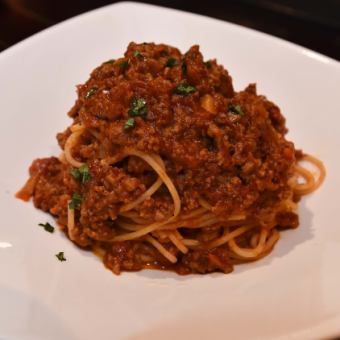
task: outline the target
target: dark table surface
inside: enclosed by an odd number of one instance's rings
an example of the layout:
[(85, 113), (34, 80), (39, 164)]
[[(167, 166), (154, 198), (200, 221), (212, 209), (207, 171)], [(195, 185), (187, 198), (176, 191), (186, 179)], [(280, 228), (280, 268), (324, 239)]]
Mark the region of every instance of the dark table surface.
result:
[[(340, 61), (340, 0), (258, 0), (220, 1), (212, 0), (201, 2), (197, 0), (147, 0), (146, 2), (202, 14), (256, 29), (312, 49)], [(19, 41), (41, 30), (70, 17), (107, 4), (114, 3), (114, 1), (96, 0), (61, 0), (57, 1), (37, 0), (0, 0), (0, 51), (5, 49)]]

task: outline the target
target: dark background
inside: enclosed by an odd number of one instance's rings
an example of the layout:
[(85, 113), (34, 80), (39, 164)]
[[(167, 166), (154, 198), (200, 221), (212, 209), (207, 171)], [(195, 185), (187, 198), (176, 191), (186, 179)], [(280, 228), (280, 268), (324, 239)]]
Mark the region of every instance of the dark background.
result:
[[(274, 35), (327, 55), (340, 61), (340, 0), (255, 0), (223, 1), (207, 0), (203, 1), (193, 0), (177, 0), (173, 1), (159, 0), (146, 0), (145, 2), (202, 14), (235, 23)], [(33, 34), (60, 21), (92, 9), (115, 2), (116, 1), (94, 0), (0, 0), (0, 51)]]

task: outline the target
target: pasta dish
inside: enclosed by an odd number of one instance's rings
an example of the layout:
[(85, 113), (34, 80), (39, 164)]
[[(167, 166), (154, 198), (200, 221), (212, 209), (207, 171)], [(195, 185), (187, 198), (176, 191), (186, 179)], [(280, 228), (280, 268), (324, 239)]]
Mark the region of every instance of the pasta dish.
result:
[(220, 272), (229, 273), (235, 264), (257, 260), (267, 255), (278, 241), (282, 230), (298, 227), (297, 205), (301, 197), (317, 189), (325, 178), (325, 168), (320, 160), (295, 148), (293, 143), (285, 138), (287, 131), (284, 118), (277, 106), (262, 95), (258, 95), (255, 84), (251, 84), (242, 91), (235, 91), (229, 73), (215, 60), (204, 61), (198, 46), (192, 46), (184, 55), (176, 48), (164, 44), (144, 43), (130, 43), (123, 57), (105, 62), (95, 69), (86, 83), (77, 87), (78, 98), (68, 114), (74, 122), (64, 131), (56, 136), (62, 151), (61, 156), (44, 158), (33, 161), (27, 183), (16, 195), (25, 201), (32, 198), (36, 207), (53, 215), (69, 239), (79, 246), (93, 251), (101, 257), (105, 265), (116, 274), (125, 271), (136, 271), (147, 268), (173, 270), (180, 274)]

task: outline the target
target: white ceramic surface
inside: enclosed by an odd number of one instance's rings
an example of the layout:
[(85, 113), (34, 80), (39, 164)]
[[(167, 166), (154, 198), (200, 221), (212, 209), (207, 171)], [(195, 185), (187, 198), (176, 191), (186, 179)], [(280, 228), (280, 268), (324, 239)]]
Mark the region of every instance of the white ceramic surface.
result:
[[(316, 53), (269, 36), (227, 23), (191, 14), (135, 3), (119, 3), (80, 16), (53, 27), (26, 40), (0, 54), (0, 147), (1, 151), (0, 182), (0, 339), (77, 339), (81, 340), (94, 339), (258, 339), (308, 339), (340, 334), (340, 223), (338, 219), (340, 178), (340, 63)], [(71, 123), (65, 114), (75, 100), (75, 85), (85, 81), (90, 71), (101, 62), (121, 55), (130, 41), (147, 41), (162, 42), (180, 47), (184, 51), (194, 44), (200, 44), (205, 58), (216, 57), (232, 74), (236, 90), (251, 82), (257, 82), (258, 89), (281, 107), (290, 129), (289, 137), (300, 147), (324, 160), (328, 172), (326, 181), (320, 190), (304, 199), (300, 207), (301, 225), (299, 229), (285, 232), (270, 256), (256, 263), (236, 267), (232, 274), (181, 277), (171, 273), (152, 271), (145, 271), (114, 276), (92, 255), (77, 248), (59, 232), (50, 235), (37, 226), (38, 222), (53, 221), (49, 216), (14, 198), (14, 194), (27, 178), (27, 168), (34, 158), (59, 154), (55, 135)], [(53, 254), (63, 250), (68, 261), (59, 263)]]

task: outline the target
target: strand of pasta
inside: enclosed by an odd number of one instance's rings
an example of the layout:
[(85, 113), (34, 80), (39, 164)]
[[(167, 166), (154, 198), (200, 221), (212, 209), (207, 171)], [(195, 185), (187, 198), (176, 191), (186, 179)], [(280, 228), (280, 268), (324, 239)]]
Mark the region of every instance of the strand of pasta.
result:
[(29, 200), (31, 196), (33, 196), (35, 188), (39, 178), (39, 173), (37, 173), (29, 178), (26, 182), (24, 186), (16, 193), (16, 197), (21, 199), (25, 201), (27, 201)]
[(258, 245), (254, 248), (243, 248), (239, 247), (236, 243), (235, 238), (233, 238), (228, 241), (228, 245), (231, 250), (235, 253), (241, 257), (246, 258), (254, 258), (258, 256), (263, 250), (265, 245), (267, 236), (268, 234), (268, 230), (264, 228), (261, 229)]
[(235, 222), (244, 221), (245, 219), (244, 215), (239, 215), (231, 216), (228, 218), (222, 218), (212, 213), (207, 213), (194, 218), (195, 219), (180, 220), (173, 222), (163, 226), (162, 227), (161, 229), (176, 229), (181, 227), (194, 229), (198, 228), (202, 228), (208, 226), (210, 226), (217, 223), (226, 224), (230, 222)]
[(236, 253), (231, 252), (230, 255), (233, 258), (239, 259), (241, 263), (244, 262), (254, 261), (259, 259), (265, 256), (271, 251), (275, 244), (279, 239), (280, 237), (280, 233), (274, 228), (273, 227), (270, 231), (271, 233), (266, 242), (262, 252), (258, 255), (256, 257), (250, 258), (245, 258), (236, 254)]
[[(207, 202), (208, 201), (201, 197), (200, 196), (198, 200), (202, 207), (203, 207), (208, 210), (212, 210), (212, 208), (213, 208), (211, 204)], [(236, 214), (227, 218), (228, 221), (237, 220), (241, 220), (246, 218), (245, 214)], [(220, 219), (223, 220), (223, 218)]]
[(304, 183), (293, 183), (293, 190), (300, 195), (304, 195), (316, 190), (320, 186), (324, 180), (326, 173), (325, 167), (321, 161), (314, 157), (310, 155), (304, 155), (301, 160), (309, 162), (317, 168), (319, 173), (317, 177), (309, 170), (299, 165), (296, 165), (295, 168), (296, 173), (303, 177), (306, 182)]
[(184, 228), (193, 229), (202, 228), (208, 226), (210, 226), (220, 221), (217, 217), (206, 216), (202, 216), (202, 218), (200, 218), (193, 220), (178, 221), (175, 223), (169, 223), (165, 225), (164, 225), (159, 229), (164, 230), (173, 230), (179, 228)]
[(186, 254), (188, 252), (188, 248), (183, 244), (182, 240), (179, 239), (174, 232), (170, 232), (168, 237), (172, 242), (182, 253)]
[(296, 164), (295, 169), (296, 173), (301, 176), (305, 179), (305, 183), (299, 183), (296, 181), (293, 186), (293, 190), (297, 193), (301, 195), (304, 195), (314, 190), (315, 184), (315, 179), (313, 174), (308, 170)]
[(173, 231), (173, 233), (181, 240), (183, 240), (183, 237), (178, 230), (179, 229)]
[(231, 232), (228, 231), (228, 228), (225, 228), (225, 232), (224, 235), (208, 244), (209, 249), (210, 248), (214, 248), (222, 245), (228, 242), (228, 241), (237, 237), (254, 227), (254, 225), (250, 225), (248, 226), (242, 226), (236, 229)]
[(179, 195), (172, 181), (166, 173), (165, 169), (159, 163), (159, 159), (158, 157), (154, 158), (156, 156), (152, 154), (147, 154), (138, 150), (128, 148), (126, 151), (125, 151), (127, 155), (132, 155), (137, 156), (141, 158), (151, 166), (163, 181), (164, 183), (167, 187), (173, 199), (174, 203), (174, 211), (173, 216), (176, 217), (179, 213), (181, 209), (181, 203)]
[(207, 210), (205, 208), (201, 207), (202, 208), (198, 208), (190, 212), (191, 213), (183, 214), (179, 217), (183, 220), (189, 219), (197, 216), (207, 212)]
[[(204, 227), (208, 222), (208, 225), (215, 223), (219, 220), (218, 219), (215, 215), (211, 214), (205, 214), (207, 215), (196, 217), (195, 219), (191, 219), (183, 220), (179, 219), (174, 222), (164, 224), (161, 230), (172, 230), (176, 229), (180, 227), (195, 228), (200, 228), (202, 224)], [(123, 228), (129, 230), (139, 230), (146, 226), (143, 224), (133, 224), (118, 220), (118, 224)]]
[(208, 210), (211, 210), (212, 208), (212, 207), (204, 198), (200, 197), (199, 198), (198, 200), (201, 206)]
[(92, 250), (95, 255), (102, 259), (105, 257), (106, 252), (100, 245), (95, 243), (92, 247)]
[[(191, 218), (196, 217), (199, 215), (201, 215), (206, 212), (206, 209), (202, 207), (197, 209), (196, 209), (191, 212), (186, 214), (182, 214), (178, 215), (174, 222), (180, 221), (187, 220)], [(124, 213), (118, 213), (122, 216), (127, 217), (133, 220), (137, 220), (139, 217), (137, 212), (128, 212)]]
[(182, 241), (185, 246), (191, 247), (195, 247), (200, 245), (200, 242), (198, 240), (190, 239), (183, 239)]
[(64, 154), (67, 161), (67, 162), (73, 166), (78, 168), (84, 164), (84, 163), (77, 160), (72, 156), (72, 150), (74, 146), (77, 142), (79, 138), (82, 134), (84, 130), (84, 128), (77, 127), (74, 132), (72, 132), (70, 136), (67, 138), (64, 149)]
[(75, 213), (73, 208), (72, 210), (69, 206), (70, 200), (67, 204), (67, 219), (68, 235), (70, 239), (70, 240), (74, 241), (75, 239)]
[(71, 132), (84, 131), (85, 127), (80, 123), (79, 123), (72, 125), (70, 128)]
[(139, 216), (139, 214), (135, 212), (129, 211), (125, 213), (119, 213), (119, 217), (122, 217), (130, 220), (138, 224), (139, 225), (146, 225), (151, 223), (153, 222), (149, 219), (144, 218)]
[[(66, 159), (67, 162), (75, 167), (79, 167), (83, 165), (83, 163), (78, 161), (72, 157), (72, 150), (74, 146), (85, 129), (81, 124), (74, 124), (70, 129), (72, 133), (67, 139), (65, 143), (64, 149), (64, 153), (60, 156), (61, 160)], [(73, 242), (76, 238), (75, 233), (75, 214), (74, 209), (70, 209), (69, 205), (69, 201), (67, 204), (67, 221), (68, 233), (69, 237)]]
[(280, 237), (280, 233), (274, 228), (272, 229), (271, 230), (271, 235), (268, 239), (263, 250), (263, 252), (264, 254), (270, 251), (272, 251), (271, 250), (275, 244), (279, 239)]
[(255, 248), (258, 243), (260, 235), (260, 233), (256, 233), (254, 234), (253, 234), (250, 240), (250, 244), (252, 248)]
[(177, 258), (166, 249), (165, 249), (163, 245), (151, 236), (150, 235), (146, 235), (148, 236), (145, 236), (146, 241), (147, 241), (153, 245), (160, 253), (172, 263), (176, 263), (177, 262)]
[[(122, 213), (119, 213), (120, 216), (126, 217), (130, 219), (136, 223), (131, 223), (124, 221), (120, 219), (117, 220), (117, 224), (122, 228), (130, 231), (134, 231), (139, 230), (144, 227), (145, 227), (146, 224), (150, 224), (151, 222), (144, 219), (140, 217), (139, 216), (137, 212), (130, 211)], [(180, 214), (176, 219), (175, 218), (173, 223), (182, 224), (184, 223), (184, 221), (194, 217), (198, 217), (198, 216), (203, 214), (206, 210), (205, 208), (201, 207), (189, 213), (185, 214)], [(172, 224), (168, 225), (166, 225), (170, 228), (172, 228)]]
[(141, 158), (151, 166), (162, 180), (167, 187), (169, 191), (174, 203), (174, 209), (173, 216), (168, 219), (161, 222), (157, 222), (143, 228), (139, 230), (129, 233), (116, 236), (112, 241), (119, 241), (130, 240), (138, 238), (147, 234), (159, 228), (164, 225), (169, 223), (177, 217), (180, 212), (181, 206), (181, 202), (177, 191), (173, 183), (166, 173), (164, 168), (159, 164), (159, 159), (155, 160), (152, 154), (147, 154), (143, 152), (133, 149), (126, 149), (124, 154), (137, 156)]
[[(128, 212), (136, 207), (140, 204), (146, 199), (152, 196), (160, 187), (163, 183), (163, 180), (159, 176), (155, 183), (150, 187), (140, 196), (135, 200), (131, 202), (125, 204), (120, 208), (119, 213), (119, 214), (123, 216), (127, 216), (124, 213)], [(164, 171), (165, 171), (165, 167), (164, 163), (158, 155), (153, 155), (155, 156), (155, 160)], [(124, 153), (124, 155), (120, 156), (119, 159), (123, 158), (128, 156), (129, 154), (128, 153)], [(106, 159), (106, 164), (113, 164), (113, 159), (112, 161), (111, 157), (109, 162), (108, 163)], [(116, 157), (114, 161), (118, 160)]]
[[(206, 213), (213, 208), (206, 200), (200, 197), (199, 202), (202, 207), (195, 210), (185, 215), (179, 216), (181, 202), (177, 191), (173, 183), (166, 173), (164, 163), (158, 155), (149, 154), (133, 149), (126, 149), (123, 158), (129, 155), (140, 157), (152, 167), (157, 173), (159, 177), (154, 184), (150, 187), (137, 199), (122, 206), (119, 214), (132, 219), (139, 224), (130, 224), (123, 221), (117, 221), (120, 227), (134, 232), (117, 236), (112, 241), (121, 241), (139, 238), (145, 235), (145, 239), (150, 243), (167, 258), (170, 262), (175, 263), (178, 259), (166, 249), (162, 244), (149, 234), (156, 230), (175, 230), (167, 234), (169, 239), (183, 254), (188, 252), (187, 246), (197, 246), (201, 243), (197, 240), (185, 239), (179, 234), (177, 229), (181, 227), (190, 228), (201, 228), (213, 225), (224, 220), (212, 213)], [(273, 229), (269, 238), (268, 235), (268, 230), (263, 228), (259, 233), (252, 235), (250, 243), (253, 248), (242, 248), (237, 245), (236, 238), (245, 232), (253, 228), (254, 225), (245, 226), (239, 227), (231, 232), (227, 232), (221, 237), (209, 244), (209, 247), (217, 247), (226, 243), (235, 255), (242, 259), (248, 260), (257, 258), (270, 251), (279, 238), (279, 232)], [(135, 215), (126, 215), (158, 190), (163, 183), (167, 186), (174, 203), (174, 211), (173, 216), (164, 221), (156, 222), (146, 226), (146, 221)], [(302, 195), (306, 194), (318, 188), (322, 183), (325, 177), (325, 169), (321, 161), (312, 156), (306, 155), (301, 159), (310, 162), (319, 169), (319, 174), (317, 178), (308, 170), (298, 165), (295, 166), (295, 171), (305, 179), (306, 183), (295, 183), (293, 187), (295, 192)], [(76, 125), (72, 127), (72, 133), (68, 138), (65, 144), (65, 159), (76, 168), (84, 164), (76, 160), (72, 155), (72, 149), (85, 129), (80, 125)], [(68, 208), (68, 225), (70, 240), (74, 239), (74, 210)], [(240, 221), (246, 219), (244, 214), (231, 216), (223, 221)], [(295, 209), (295, 205), (288, 206), (289, 201), (286, 205), (288, 209)]]
[(68, 163), (65, 156), (65, 152), (64, 151), (62, 152), (61, 153), (58, 158), (60, 162), (64, 164), (68, 164)]
[(120, 208), (119, 213), (121, 213), (129, 211), (133, 209), (141, 203), (146, 199), (152, 196), (160, 187), (163, 183), (162, 179), (159, 176), (156, 182), (154, 182), (154, 183), (151, 187), (135, 200), (132, 202), (125, 204)]
[(326, 170), (324, 164), (320, 160), (315, 157), (311, 155), (308, 154), (303, 156), (302, 160), (304, 160), (313, 164), (319, 171), (319, 175), (315, 182), (314, 190), (318, 189), (323, 182), (325, 178), (326, 174)]
[[(120, 208), (119, 215), (132, 220), (138, 224), (128, 223), (118, 219), (117, 224), (122, 228), (131, 232), (114, 237), (112, 241), (122, 241), (142, 238), (151, 244), (166, 258), (173, 263), (177, 263), (177, 258), (162, 245), (161, 241), (171, 241), (179, 251), (185, 254), (190, 250), (186, 247), (194, 247), (201, 246), (201, 242), (194, 239), (186, 239), (179, 233), (178, 228), (201, 228), (213, 226), (227, 226), (231, 223), (243, 223), (247, 216), (243, 214), (233, 215), (228, 218), (223, 218), (210, 212), (213, 206), (203, 198), (199, 197), (200, 207), (186, 214), (180, 214), (181, 208), (181, 201), (174, 184), (167, 174), (164, 163), (160, 156), (155, 154), (148, 154), (132, 148), (126, 148), (123, 153), (104, 160), (107, 164), (111, 164), (127, 156), (136, 156), (148, 163), (158, 175), (157, 180), (141, 195), (135, 200), (125, 204)], [(251, 236), (250, 241), (251, 248), (242, 248), (237, 243), (237, 237), (254, 228), (256, 224), (243, 225), (230, 232), (228, 227), (225, 227), (224, 235), (203, 246), (211, 248), (217, 247), (227, 243), (232, 256), (244, 261), (254, 260), (264, 256), (272, 249), (280, 237), (280, 233), (274, 228), (270, 230), (263, 228)], [(164, 182), (174, 202), (173, 215), (166, 220), (149, 224), (147, 220), (140, 217), (134, 209), (158, 190)], [(323, 183), (326, 173), (325, 167), (321, 161), (310, 155), (305, 155), (300, 159), (310, 163), (318, 169), (318, 175), (296, 163), (295, 168), (296, 174), (304, 178), (305, 182), (301, 183), (296, 182), (292, 184), (293, 191), (300, 195), (305, 195), (317, 189)], [(65, 142), (64, 153), (59, 157), (62, 164), (66, 161), (74, 167), (79, 167), (84, 164), (73, 157), (72, 151), (86, 128), (80, 124), (76, 124), (70, 127), (71, 133)], [(67, 207), (67, 218), (68, 234), (71, 241), (76, 241), (75, 210)], [(22, 190), (16, 195), (23, 199), (32, 196), (39, 175), (30, 177)], [(290, 199), (282, 203), (291, 212), (296, 209), (296, 204)], [(98, 133), (90, 131), (98, 139)], [(156, 231), (155, 238), (149, 234)], [(160, 241), (155, 239), (159, 236)]]
[(125, 222), (119, 219), (116, 220), (116, 221), (119, 227), (126, 230), (131, 231), (137, 231), (142, 229), (145, 228), (146, 225), (144, 224), (133, 224)]

